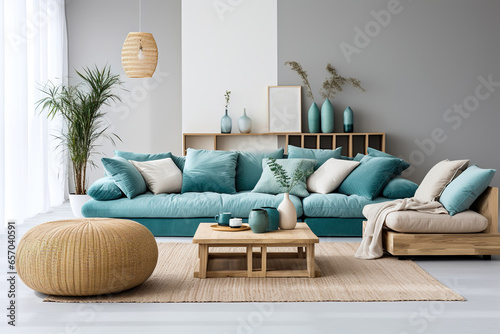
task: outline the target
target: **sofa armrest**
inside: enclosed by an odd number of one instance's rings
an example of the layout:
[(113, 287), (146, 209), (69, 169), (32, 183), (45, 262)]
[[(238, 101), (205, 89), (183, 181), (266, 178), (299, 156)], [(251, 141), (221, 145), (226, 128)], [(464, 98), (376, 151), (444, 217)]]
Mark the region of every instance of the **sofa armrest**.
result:
[(489, 224), (487, 228), (483, 233), (498, 233), (498, 187), (488, 187), (478, 198), (472, 205), (470, 209), (479, 213), (484, 216), (488, 219)]

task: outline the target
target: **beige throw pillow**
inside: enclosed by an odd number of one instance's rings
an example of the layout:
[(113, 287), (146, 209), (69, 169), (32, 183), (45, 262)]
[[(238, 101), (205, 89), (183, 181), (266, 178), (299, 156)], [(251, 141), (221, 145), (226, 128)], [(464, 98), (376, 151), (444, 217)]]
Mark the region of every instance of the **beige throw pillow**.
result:
[(156, 160), (139, 162), (137, 161), (130, 161), (138, 170), (145, 180), (148, 187), (154, 194), (167, 193), (180, 193), (182, 186), (182, 173), (171, 158), (170, 158)]
[(333, 192), (344, 180), (361, 162), (331, 158), (330, 158), (313, 173), (307, 180), (307, 188), (309, 192), (325, 194)]
[(469, 160), (454, 160), (456, 161), (443, 160), (435, 165), (426, 175), (416, 191), (414, 198), (422, 202), (428, 202), (437, 200), (447, 185), (463, 171), (468, 167)]

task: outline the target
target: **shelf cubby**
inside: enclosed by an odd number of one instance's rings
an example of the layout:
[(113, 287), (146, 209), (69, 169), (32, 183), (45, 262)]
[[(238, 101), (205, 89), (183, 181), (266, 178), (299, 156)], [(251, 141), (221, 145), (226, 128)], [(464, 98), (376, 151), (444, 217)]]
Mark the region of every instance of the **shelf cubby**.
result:
[(257, 133), (241, 134), (237, 133), (231, 134), (209, 133), (183, 133), (183, 153), (186, 154), (188, 148), (215, 150), (252, 150), (261, 151), (274, 149), (283, 146), (287, 155), (287, 146), (291, 145), (304, 148), (319, 149), (333, 149), (338, 147), (342, 147), (342, 155), (350, 157), (354, 157), (357, 153), (367, 154), (367, 148), (372, 147), (381, 151), (385, 152), (385, 133)]

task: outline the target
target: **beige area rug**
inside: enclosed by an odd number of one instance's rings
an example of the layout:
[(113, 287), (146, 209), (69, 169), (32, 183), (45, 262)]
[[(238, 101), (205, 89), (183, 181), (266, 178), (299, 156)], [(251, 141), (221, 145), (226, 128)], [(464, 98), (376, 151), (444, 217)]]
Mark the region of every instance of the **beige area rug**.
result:
[(197, 259), (197, 245), (185, 243), (159, 243), (159, 258), (157, 266), (151, 277), (142, 285), (121, 293), (92, 297), (69, 297), (49, 296), (43, 301), (91, 303), (167, 303), (188, 302), (297, 302), (356, 301), (427, 301), (432, 300), (463, 301), (464, 298), (439, 282), (412, 261), (402, 261), (392, 257), (386, 257), (376, 260), (359, 260), (353, 256), (360, 243), (324, 243), (316, 245), (316, 261), (323, 274), (317, 278), (216, 278), (200, 279), (192, 277)]

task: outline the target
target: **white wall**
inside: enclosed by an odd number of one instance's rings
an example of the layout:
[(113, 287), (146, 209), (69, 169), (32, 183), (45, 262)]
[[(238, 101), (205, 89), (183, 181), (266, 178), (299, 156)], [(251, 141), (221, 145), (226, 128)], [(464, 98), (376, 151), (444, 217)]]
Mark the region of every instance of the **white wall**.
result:
[(182, 116), (183, 132), (220, 132), (220, 120), (224, 113), (224, 94), (226, 90), (232, 91), (229, 115), (233, 121), (233, 133), (238, 132), (237, 121), (246, 107), (248, 116), (252, 119), (252, 132), (268, 132), (267, 99), (267, 86), (277, 84), (277, 0), (218, 0), (214, 1), (200, 0), (182, 0), (182, 96), (183, 112)]
[[(181, 111), (181, 0), (144, 0), (142, 4), (142, 30), (153, 34), (158, 46), (159, 56), (157, 70), (151, 79), (130, 79), (125, 75), (121, 63), (121, 49), (128, 32), (137, 31), (139, 18), (138, 0), (67, 0), (66, 7), (68, 30), (70, 75), (74, 77), (74, 70), (95, 64), (99, 66), (110, 65), (114, 73), (120, 74), (126, 91), (119, 91), (123, 101), (109, 109), (109, 119), (112, 131), (119, 135), (124, 142), (118, 142), (115, 149), (108, 141), (99, 150), (107, 156), (113, 156), (113, 149), (140, 152), (162, 152), (171, 151), (175, 154), (182, 154)], [(103, 175), (102, 167), (91, 171), (89, 178), (90, 184)], [(101, 166), (100, 156), (95, 159), (100, 167)]]

